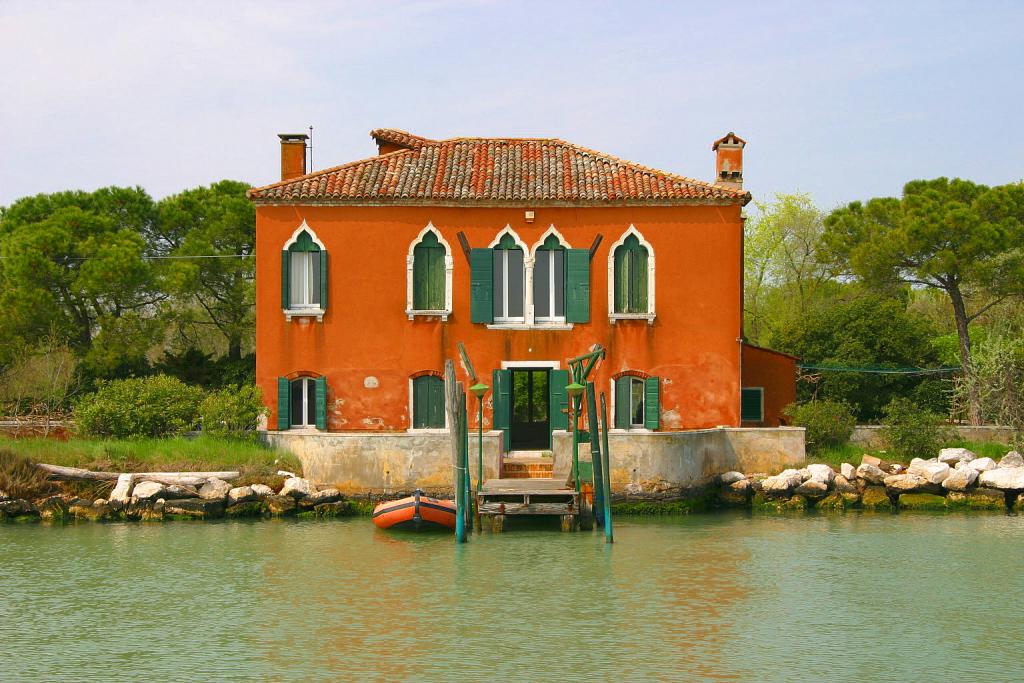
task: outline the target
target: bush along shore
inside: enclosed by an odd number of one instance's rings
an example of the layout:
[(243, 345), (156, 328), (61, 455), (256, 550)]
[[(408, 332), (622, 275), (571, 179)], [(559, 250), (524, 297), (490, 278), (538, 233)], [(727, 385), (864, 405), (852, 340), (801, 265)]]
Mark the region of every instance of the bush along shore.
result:
[(788, 469), (772, 476), (729, 472), (717, 477), (716, 502), (723, 507), (747, 507), (759, 512), (782, 512), (814, 509), (830, 511), (857, 509), (871, 511), (918, 510), (935, 511), (959, 511), (982, 510), (1024, 512), (1024, 458), (1016, 451), (1009, 452), (997, 462), (989, 457), (978, 457), (966, 448), (947, 448), (931, 459), (914, 458), (908, 466), (888, 463), (866, 454), (858, 467), (844, 462), (838, 472), (826, 464), (811, 464), (802, 469)]
[(218, 477), (185, 477), (183, 483), (171, 483), (175, 478), (154, 473), (151, 479), (130, 474), (121, 475), (108, 498), (89, 499), (66, 493), (35, 499), (13, 498), (0, 491), (0, 519), (19, 521), (145, 521), (296, 516), (306, 518), (325, 518), (350, 516), (365, 513), (365, 502), (346, 499), (336, 488), (319, 488), (307, 479), (295, 476), (286, 478), (278, 492), (266, 484), (235, 486)]

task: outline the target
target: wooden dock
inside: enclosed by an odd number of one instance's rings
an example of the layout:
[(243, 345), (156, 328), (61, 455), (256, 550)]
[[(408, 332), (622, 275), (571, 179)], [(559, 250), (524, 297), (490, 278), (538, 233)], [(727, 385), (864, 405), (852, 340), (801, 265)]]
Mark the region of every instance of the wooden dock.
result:
[(565, 482), (554, 479), (527, 478), (488, 479), (477, 494), (477, 509), (483, 526), (494, 531), (501, 531), (507, 516), (556, 516), (560, 518), (563, 531), (577, 529), (579, 513), (579, 495), (574, 488), (567, 487)]

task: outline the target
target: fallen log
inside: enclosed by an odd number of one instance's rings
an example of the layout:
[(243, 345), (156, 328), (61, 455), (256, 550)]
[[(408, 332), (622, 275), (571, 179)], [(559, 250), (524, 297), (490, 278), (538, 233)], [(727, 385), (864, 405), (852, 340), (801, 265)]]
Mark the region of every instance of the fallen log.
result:
[[(198, 486), (213, 478), (221, 479), (226, 481), (238, 478), (241, 473), (237, 471), (218, 471), (214, 472), (155, 472), (129, 473), (133, 481), (152, 481), (164, 484), (172, 484)], [(38, 463), (37, 467), (49, 473), (50, 478), (62, 480), (88, 480), (111, 481), (116, 480), (125, 473), (94, 471), (77, 468)]]

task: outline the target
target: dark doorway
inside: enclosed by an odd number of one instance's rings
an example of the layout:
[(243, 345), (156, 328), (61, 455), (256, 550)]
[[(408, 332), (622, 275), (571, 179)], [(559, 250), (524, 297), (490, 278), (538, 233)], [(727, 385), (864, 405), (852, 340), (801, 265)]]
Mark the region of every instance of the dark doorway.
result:
[(511, 369), (511, 402), (512, 406), (510, 444), (512, 450), (546, 450), (550, 448), (549, 387), (549, 369)]

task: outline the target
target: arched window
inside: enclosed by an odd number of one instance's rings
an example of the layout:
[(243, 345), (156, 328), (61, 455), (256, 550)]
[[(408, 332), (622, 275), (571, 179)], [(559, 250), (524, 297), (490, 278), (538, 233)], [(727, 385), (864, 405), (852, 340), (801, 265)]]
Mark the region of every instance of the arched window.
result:
[(286, 243), (282, 252), (282, 306), (288, 318), (305, 315), (316, 316), (321, 321), (327, 302), (327, 252), (323, 245), (315, 236), (304, 220), (290, 240)]
[(538, 322), (565, 322), (565, 287), (566, 281), (565, 264), (566, 248), (555, 235), (551, 233), (536, 250), (534, 259), (533, 286), (534, 319)]
[(407, 299), (406, 312), (410, 320), (415, 316), (439, 316), (445, 321), (451, 312), (452, 302), (452, 285), (453, 261), (450, 248), (432, 224), (428, 224), (412, 243), (407, 258)]
[(445, 402), (444, 379), (431, 373), (412, 378), (412, 428), (417, 429), (443, 429), (445, 425)]
[(653, 323), (654, 313), (654, 254), (650, 246), (632, 225), (622, 238), (611, 247), (609, 257), (609, 312), (612, 320), (618, 319), (641, 318)]
[(278, 430), (313, 427), (323, 430), (327, 430), (327, 391), (326, 378), (322, 376), (299, 376), (291, 379), (284, 377), (278, 377)]
[(506, 232), (493, 248), (493, 318), (495, 322), (524, 322), (525, 288), (524, 251), (511, 234)]
[(627, 371), (613, 378), (614, 411), (614, 424), (617, 429), (657, 429), (660, 425), (660, 378), (651, 376), (635, 371)]

